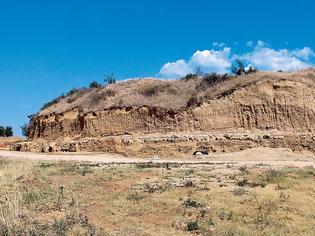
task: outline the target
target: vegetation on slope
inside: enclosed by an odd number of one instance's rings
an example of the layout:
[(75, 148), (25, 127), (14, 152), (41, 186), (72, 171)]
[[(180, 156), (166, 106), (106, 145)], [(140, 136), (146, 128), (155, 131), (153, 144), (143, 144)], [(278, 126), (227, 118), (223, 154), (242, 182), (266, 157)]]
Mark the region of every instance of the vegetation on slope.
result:
[(61, 96), (44, 106), (39, 114), (60, 113), (74, 109), (79, 109), (85, 111), (94, 111), (116, 107), (146, 106), (167, 108), (176, 110), (198, 105), (207, 100), (226, 95), (234, 91), (251, 83), (266, 79), (281, 80), (294, 80), (314, 86), (315, 69), (310, 69), (294, 73), (284, 72), (258, 72), (253, 68), (246, 69), (239, 69), (241, 75), (217, 74), (218, 73), (206, 74), (190, 74), (181, 79), (177, 80), (141, 79), (126, 80), (118, 83), (112, 83), (105, 86), (92, 82), (89, 88), (85, 88), (73, 90), (65, 96)]

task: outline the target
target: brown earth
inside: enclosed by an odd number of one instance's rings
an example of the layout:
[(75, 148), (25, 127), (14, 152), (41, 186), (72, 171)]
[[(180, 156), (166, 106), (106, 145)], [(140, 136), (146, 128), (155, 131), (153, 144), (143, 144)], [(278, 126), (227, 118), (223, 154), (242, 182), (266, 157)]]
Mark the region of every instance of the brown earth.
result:
[(23, 138), (19, 137), (0, 137), (0, 150), (9, 150), (17, 143), (25, 141)]
[(235, 77), (215, 83), (206, 83), (204, 79), (197, 77), (189, 80), (165, 81), (154, 79), (145, 79), (131, 80), (99, 88), (79, 90), (61, 99), (56, 103), (36, 115), (31, 121), (29, 142), (15, 146), (16, 150), (47, 151), (95, 151), (116, 152), (126, 155), (137, 155), (141, 156), (158, 155), (190, 155), (202, 147), (210, 152), (223, 152), (236, 151), (256, 146), (279, 147), (287, 147), (297, 151), (315, 151), (313, 146), (315, 123), (315, 69), (309, 69), (294, 73), (282, 73), (261, 72), (248, 75)]

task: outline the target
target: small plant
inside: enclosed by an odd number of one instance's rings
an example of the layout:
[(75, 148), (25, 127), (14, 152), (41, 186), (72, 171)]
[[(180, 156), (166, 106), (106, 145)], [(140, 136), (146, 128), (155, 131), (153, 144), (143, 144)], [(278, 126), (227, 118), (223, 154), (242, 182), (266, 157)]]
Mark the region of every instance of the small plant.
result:
[(131, 193), (127, 196), (127, 200), (131, 201), (135, 201), (137, 202), (145, 198), (146, 197), (142, 195), (137, 192), (133, 193)]
[(65, 97), (63, 94), (62, 95), (56, 98), (55, 98), (52, 100), (46, 103), (42, 106), (40, 110), (41, 110), (41, 111), (46, 109), (46, 108), (50, 107), (55, 104), (59, 102), (61, 99)]
[(241, 75), (245, 74), (245, 68), (244, 64), (241, 60), (237, 59), (236, 59), (231, 68), (231, 72), (236, 75), (238, 76)]
[(248, 170), (246, 165), (242, 165), (244, 166), (239, 167), (239, 171), (242, 173), (247, 174), (249, 174), (249, 170)]
[(254, 67), (250, 66), (249, 67), (245, 72), (245, 74), (249, 74), (258, 72), (258, 69)]
[(198, 78), (198, 75), (194, 74), (190, 74), (192, 73), (188, 74), (185, 76), (179, 79), (182, 81), (187, 81)]
[(271, 168), (265, 173), (264, 178), (265, 182), (269, 183), (273, 183), (278, 181), (280, 179), (284, 177), (285, 177), (285, 173), (283, 171), (279, 171)]
[(94, 81), (90, 83), (89, 87), (92, 88), (100, 88), (102, 85), (97, 82), (98, 81)]
[[(78, 89), (74, 87), (74, 88), (71, 89), (66, 95), (66, 96), (70, 96), (79, 91), (79, 89)], [(63, 94), (62, 96), (64, 97)]]
[(246, 192), (245, 188), (239, 187), (235, 188), (232, 190), (233, 195), (238, 196), (244, 195)]
[(258, 69), (252, 66), (249, 66), (248, 69), (246, 69), (244, 64), (241, 60), (237, 59), (236, 59), (232, 66), (231, 71), (231, 72), (237, 76), (241, 75), (254, 73), (258, 72)]
[(183, 205), (187, 208), (195, 208), (204, 207), (204, 205), (199, 203), (195, 200), (191, 198), (187, 198), (184, 202)]
[(143, 190), (144, 192), (153, 193), (161, 193), (171, 189), (171, 184), (167, 183), (163, 184), (156, 183), (150, 184), (151, 183), (146, 183), (145, 185), (144, 183)]
[(188, 222), (187, 225), (187, 231), (195, 231), (200, 229), (200, 228), (197, 221), (191, 221), (193, 222)]
[(104, 80), (106, 80), (104, 81), (108, 84), (116, 84), (116, 79), (113, 73), (109, 74), (111, 75), (106, 75)]
[(93, 100), (92, 102), (95, 103), (100, 103), (98, 102), (103, 101), (110, 97), (112, 97), (116, 95), (116, 91), (115, 91), (111, 89), (107, 89), (104, 91), (102, 91), (98, 93), (97, 94)]
[(201, 104), (201, 99), (196, 95), (192, 95), (187, 102), (187, 107), (192, 107), (197, 106)]
[(177, 94), (177, 90), (173, 89), (170, 83), (160, 83), (162, 84), (150, 85), (149, 86), (144, 88), (141, 92), (144, 96), (148, 97), (156, 95), (162, 92), (166, 92), (170, 94)]

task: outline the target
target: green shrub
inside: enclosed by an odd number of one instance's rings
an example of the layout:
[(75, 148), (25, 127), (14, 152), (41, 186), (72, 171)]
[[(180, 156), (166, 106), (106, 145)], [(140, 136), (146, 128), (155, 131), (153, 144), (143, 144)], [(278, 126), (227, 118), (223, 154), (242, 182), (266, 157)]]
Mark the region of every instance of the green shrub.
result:
[(195, 200), (190, 198), (188, 198), (183, 202), (185, 203), (183, 203), (186, 208), (196, 208), (203, 207), (205, 206), (199, 203)]
[(95, 81), (94, 81), (90, 83), (89, 87), (92, 88), (100, 88), (102, 85)]
[(194, 231), (199, 230), (200, 227), (199, 226), (197, 221), (191, 221), (193, 222), (188, 222), (187, 225), (187, 231)]
[[(74, 87), (74, 88), (71, 89), (66, 95), (66, 96), (70, 96), (79, 91), (79, 89), (78, 89)], [(60, 97), (65, 97), (63, 95)]]
[(139, 201), (145, 198), (146, 197), (142, 195), (137, 192), (133, 193), (131, 193), (127, 196), (127, 200), (132, 201)]
[(245, 74), (255, 73), (258, 72), (258, 69), (254, 67), (250, 66), (249, 67), (245, 72)]
[(183, 81), (188, 81), (199, 77), (198, 76), (197, 74), (190, 74), (192, 73), (188, 74), (185, 76), (179, 79)]
[(29, 128), (28, 124), (23, 124), (25, 125), (21, 126), (22, 134), (23, 136), (28, 137), (29, 135)]
[(236, 75), (241, 75), (245, 74), (245, 68), (244, 64), (241, 60), (237, 59), (236, 59), (231, 68), (231, 72)]
[(106, 75), (105, 78), (105, 82), (108, 84), (116, 84), (116, 79), (113, 73), (109, 74), (111, 75)]
[(0, 127), (0, 137), (12, 137), (13, 135), (13, 128), (10, 126), (5, 126), (7, 127), (1, 126)]

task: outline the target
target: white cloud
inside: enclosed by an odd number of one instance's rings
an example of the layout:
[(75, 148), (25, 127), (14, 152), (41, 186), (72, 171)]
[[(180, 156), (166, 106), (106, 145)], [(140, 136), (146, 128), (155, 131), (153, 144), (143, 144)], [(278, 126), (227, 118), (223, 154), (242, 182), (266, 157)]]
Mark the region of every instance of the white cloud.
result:
[[(194, 73), (197, 67), (200, 67), (201, 71), (205, 73), (210, 73), (214, 72), (221, 73), (230, 73), (230, 68), (234, 60), (238, 58), (246, 62), (246, 66), (250, 65), (255, 67), (259, 70), (274, 71), (282, 70), (287, 71), (294, 71), (313, 66), (311, 58), (315, 58), (315, 53), (311, 48), (307, 47), (300, 49), (291, 50), (285, 49), (275, 49), (268, 47), (264, 41), (259, 40), (256, 45), (251, 41), (247, 42), (246, 46), (251, 47), (251, 51), (240, 55), (234, 54), (231, 52), (231, 48), (225, 47), (222, 49), (217, 50), (213, 49), (200, 51), (196, 51), (192, 56), (188, 62), (182, 59), (174, 62), (169, 62), (164, 65), (159, 72), (159, 76), (163, 78), (180, 78), (190, 73)], [(216, 43), (217, 47), (221, 43)]]
[(193, 68), (200, 66), (201, 70), (202, 71), (206, 73), (216, 72), (220, 73), (224, 73), (228, 72), (228, 69), (231, 65), (229, 57), (230, 55), (231, 49), (226, 47), (224, 49), (216, 51), (217, 50), (212, 50), (196, 51), (191, 58), (190, 62), (189, 60), (189, 65)]
[[(312, 66), (306, 61), (304, 61), (295, 56), (294, 53), (286, 49), (277, 50), (265, 47), (256, 47), (255, 50), (240, 57), (242, 59), (248, 61), (252, 65), (260, 70), (275, 71), (280, 70), (289, 71), (293, 71), (306, 68)], [(301, 51), (297, 51), (298, 53), (303, 54)]]
[(307, 47), (302, 48), (304, 49), (297, 49), (292, 51), (292, 55), (305, 60), (308, 61), (311, 57), (315, 57), (315, 53), (314, 52), (311, 48)]
[(190, 73), (193, 73), (193, 71), (191, 67), (183, 60), (182, 59), (175, 62), (169, 62), (164, 65), (163, 66), (160, 71), (159, 74), (161, 77), (166, 78), (179, 78), (184, 76)]
[(196, 51), (188, 62), (182, 59), (175, 62), (169, 62), (164, 65), (163, 66), (158, 74), (163, 78), (177, 78), (182, 77), (190, 73), (194, 73), (197, 67), (200, 67), (201, 71), (205, 73), (217, 72), (220, 73), (227, 73), (229, 68), (231, 65), (230, 59), (230, 55), (231, 49), (226, 47), (221, 50), (210, 50)]

